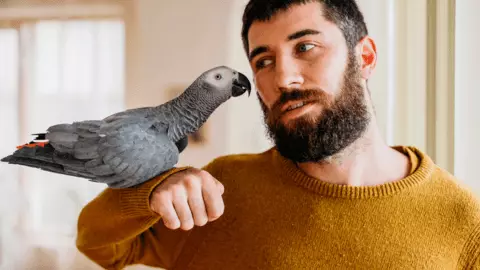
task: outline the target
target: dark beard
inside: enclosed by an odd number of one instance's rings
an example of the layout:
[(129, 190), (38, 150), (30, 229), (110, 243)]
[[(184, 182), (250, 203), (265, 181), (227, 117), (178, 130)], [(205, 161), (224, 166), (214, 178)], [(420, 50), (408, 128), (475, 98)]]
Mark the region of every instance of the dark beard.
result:
[[(316, 89), (283, 91), (280, 97), (270, 111), (259, 98), (264, 115), (264, 121), (269, 135), (281, 155), (295, 162), (318, 162), (342, 151), (362, 136), (366, 130), (370, 121), (370, 117), (363, 88), (360, 81), (360, 71), (353, 56), (350, 54), (339, 96), (335, 99), (326, 95), (324, 91)], [(291, 121), (285, 125), (279, 120), (281, 115), (280, 109), (286, 102), (294, 100), (305, 100), (319, 103), (323, 107), (321, 115), (315, 117), (303, 116)]]

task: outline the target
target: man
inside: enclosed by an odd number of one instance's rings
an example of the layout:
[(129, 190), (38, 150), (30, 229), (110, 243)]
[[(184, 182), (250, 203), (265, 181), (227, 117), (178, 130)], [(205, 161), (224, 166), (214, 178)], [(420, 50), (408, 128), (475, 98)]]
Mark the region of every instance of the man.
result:
[(376, 48), (374, 40), (368, 36), (363, 17), (354, 0), (313, 0), (309, 1), (279, 0), (251, 0), (245, 9), (243, 35), (245, 49), (250, 61), (269, 133), (276, 146), (263, 153), (224, 156), (217, 158), (201, 169), (189, 168), (176, 168), (135, 188), (115, 190), (107, 189), (84, 208), (79, 218), (77, 246), (81, 252), (106, 269), (119, 269), (132, 264), (141, 264), (170, 269), (469, 269), (475, 267), (480, 250), (480, 206), (476, 198), (459, 184), (453, 176), (435, 165), (427, 155), (412, 147), (389, 147), (383, 142), (376, 124), (367, 83), (376, 63)]

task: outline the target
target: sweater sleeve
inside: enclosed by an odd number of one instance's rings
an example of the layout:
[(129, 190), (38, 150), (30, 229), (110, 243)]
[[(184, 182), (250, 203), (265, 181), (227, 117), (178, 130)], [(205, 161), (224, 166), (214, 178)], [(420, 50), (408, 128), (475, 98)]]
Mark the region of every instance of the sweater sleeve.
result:
[[(99, 265), (106, 269), (120, 269), (133, 264), (141, 264), (154, 267), (167, 268), (172, 267), (191, 231), (171, 230), (165, 227), (159, 215), (151, 210), (149, 200), (151, 193), (162, 181), (171, 175), (190, 167), (183, 167), (173, 169), (134, 188), (122, 189), (115, 189), (107, 188), (83, 208), (78, 218), (76, 245), (80, 252)], [(218, 179), (217, 166), (212, 162), (203, 168)]]

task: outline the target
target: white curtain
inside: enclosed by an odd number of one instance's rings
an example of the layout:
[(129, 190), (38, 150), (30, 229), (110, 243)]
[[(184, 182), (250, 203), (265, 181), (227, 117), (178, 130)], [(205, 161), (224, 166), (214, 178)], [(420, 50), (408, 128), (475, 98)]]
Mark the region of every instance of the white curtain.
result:
[(455, 54), (455, 164), (455, 174), (474, 189), (475, 193), (480, 196), (480, 185), (477, 168), (478, 164), (478, 154), (480, 151), (480, 107), (478, 103), (480, 99), (480, 74), (479, 70), (480, 56), (478, 45), (480, 42), (480, 32), (477, 28), (480, 24), (480, 18), (477, 13), (480, 8), (480, 2), (476, 0), (463, 0), (456, 2), (456, 22), (455, 33), (456, 37)]
[[(17, 114), (18, 106), (18, 95), (17, 91), (18, 87), (18, 33), (13, 29), (0, 29), (0, 128), (0, 156), (5, 156), (18, 142), (18, 127), (19, 127)], [(6, 251), (9, 249), (8, 243), (13, 241), (9, 236), (9, 224), (14, 224), (16, 220), (16, 214), (19, 203), (18, 197), (14, 195), (18, 193), (18, 185), (17, 181), (19, 174), (18, 168), (11, 167), (4, 165), (0, 165), (0, 242), (0, 266), (3, 266), (8, 259)]]

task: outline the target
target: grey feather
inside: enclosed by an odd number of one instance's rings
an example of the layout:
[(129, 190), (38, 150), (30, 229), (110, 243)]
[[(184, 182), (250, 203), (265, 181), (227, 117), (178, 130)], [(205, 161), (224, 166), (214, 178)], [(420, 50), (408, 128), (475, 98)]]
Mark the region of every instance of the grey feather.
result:
[(54, 147), (56, 151), (63, 153), (74, 154), (74, 152), (73, 143), (69, 144), (71, 145), (66, 145), (62, 143), (58, 143), (50, 140), (49, 145), (53, 146), (53, 149)]
[(47, 132), (51, 133), (58, 132), (63, 132), (72, 133), (76, 132), (76, 128), (75, 125), (67, 124), (59, 124), (52, 126), (47, 129)]
[(46, 134), (46, 138), (50, 141), (55, 141), (53, 142), (64, 144), (64, 145), (73, 144), (77, 142), (79, 138), (78, 134), (66, 131), (59, 131), (55, 132), (50, 132)]
[(46, 171), (88, 179), (89, 181), (106, 184), (112, 188), (126, 188), (138, 185), (174, 167), (177, 163), (180, 155), (188, 145), (188, 136), (199, 129), (216, 108), (233, 96), (238, 96), (250, 89), (250, 84), (244, 75), (226, 67), (217, 67), (205, 72), (200, 76), (178, 97), (158, 106), (131, 109), (113, 114), (101, 120), (90, 120), (59, 124), (49, 127), (45, 133), (38, 133), (38, 138), (44, 138), (49, 141), (46, 146), (23, 147), (0, 161), (41, 169)]

